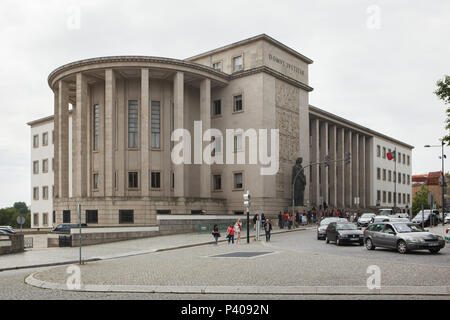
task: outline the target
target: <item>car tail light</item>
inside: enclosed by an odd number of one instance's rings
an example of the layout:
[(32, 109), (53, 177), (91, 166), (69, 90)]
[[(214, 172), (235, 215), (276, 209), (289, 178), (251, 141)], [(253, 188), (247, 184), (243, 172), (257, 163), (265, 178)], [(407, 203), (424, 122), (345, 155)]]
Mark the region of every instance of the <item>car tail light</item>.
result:
[(446, 232), (448, 234), (450, 229), (447, 229)]

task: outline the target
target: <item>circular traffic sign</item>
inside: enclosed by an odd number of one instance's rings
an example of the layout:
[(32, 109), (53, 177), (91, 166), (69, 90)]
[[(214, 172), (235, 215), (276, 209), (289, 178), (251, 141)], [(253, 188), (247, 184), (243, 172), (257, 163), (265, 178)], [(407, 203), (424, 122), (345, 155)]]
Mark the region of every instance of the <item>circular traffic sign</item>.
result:
[(24, 216), (18, 216), (16, 220), (19, 225), (23, 225), (24, 224), (26, 220)]

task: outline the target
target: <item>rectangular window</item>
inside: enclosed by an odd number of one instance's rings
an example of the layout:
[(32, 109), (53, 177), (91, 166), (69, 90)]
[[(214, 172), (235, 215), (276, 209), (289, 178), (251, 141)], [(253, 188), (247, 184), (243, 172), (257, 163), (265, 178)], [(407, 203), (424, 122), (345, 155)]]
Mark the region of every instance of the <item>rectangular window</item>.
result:
[(234, 72), (239, 71), (243, 69), (243, 57), (242, 55), (234, 58), (233, 59), (233, 70)]
[(401, 184), (402, 183), (401, 179), (402, 179), (401, 173), (398, 173), (398, 183)]
[(408, 154), (407, 159), (407, 165), (410, 166), (410, 157)]
[(221, 100), (217, 100), (213, 101), (213, 116), (216, 116), (221, 115)]
[(234, 189), (238, 190), (243, 189), (243, 173), (235, 173), (234, 176)]
[(381, 192), (379, 189), (377, 192), (377, 201), (381, 201)]
[(161, 187), (161, 173), (159, 172), (152, 172), (151, 175), (151, 188), (154, 189), (160, 189)]
[(63, 213), (63, 223), (70, 223), (71, 221), (71, 211), (69, 210), (64, 210)]
[(218, 71), (222, 71), (222, 63), (220, 62), (215, 62), (217, 63), (213, 63), (213, 68)]
[(48, 186), (43, 186), (42, 188), (42, 192), (43, 198), (44, 200), (48, 200)]
[(401, 175), (403, 176), (403, 184), (406, 184), (406, 175), (405, 174)]
[(151, 106), (151, 130), (152, 148), (155, 149), (160, 149), (160, 145), (161, 123), (161, 118), (160, 101), (152, 101)]
[(406, 164), (406, 158), (405, 154), (403, 154), (403, 158), (402, 163), (405, 164)]
[(47, 146), (48, 144), (48, 132), (46, 132), (42, 134), (42, 144), (43, 146)]
[(215, 153), (221, 153), (222, 151), (222, 137), (220, 136), (216, 136), (218, 137), (213, 136), (212, 139), (212, 140), (214, 143), (213, 155), (214, 157)]
[(214, 175), (213, 178), (213, 183), (214, 191), (218, 191), (222, 190), (221, 181), (221, 175)]
[(134, 211), (132, 210), (119, 210), (119, 223), (122, 224), (133, 224), (134, 222)]
[(33, 190), (33, 200), (39, 200), (39, 187), (34, 187)]
[(49, 225), (48, 222), (48, 213), (43, 213), (42, 225), (44, 226), (48, 226)]
[(377, 157), (381, 157), (381, 148), (378, 144), (377, 147)]
[(386, 169), (383, 169), (383, 181), (386, 181)]
[(386, 191), (383, 191), (383, 203), (384, 203), (388, 202), (385, 200), (387, 200), (386, 197)]
[(39, 226), (39, 215), (38, 213), (34, 213), (33, 218), (33, 225), (35, 226)]
[(377, 168), (377, 180), (381, 180), (381, 169), (379, 168)]
[(99, 186), (99, 175), (98, 173), (94, 173), (93, 176), (93, 188), (94, 190), (98, 190)]
[(411, 197), (409, 193), (407, 196), (407, 204), (410, 204), (410, 199), (411, 201), (410, 197)]
[(43, 161), (42, 159), (42, 171), (43, 173), (47, 173), (48, 171), (48, 159), (44, 159)]
[(98, 210), (86, 210), (86, 223), (89, 224), (98, 224)]
[(57, 212), (53, 211), (52, 214), (52, 220), (55, 225), (56, 222), (56, 214), (55, 213)]
[(93, 149), (94, 151), (98, 151), (99, 149), (99, 139), (100, 125), (100, 121), (99, 117), (100, 117), (99, 105), (97, 104), (93, 106)]
[(239, 112), (243, 110), (243, 104), (242, 95), (235, 95), (233, 99), (233, 111), (235, 112)]
[(391, 182), (392, 180), (392, 172), (390, 169), (388, 172), (388, 181)]
[(139, 121), (138, 112), (138, 101), (136, 100), (132, 100), (128, 101), (128, 147), (131, 148), (138, 148), (138, 119)]
[(133, 189), (137, 189), (139, 187), (138, 182), (138, 172), (129, 172), (128, 175), (128, 188)]
[(39, 146), (39, 135), (34, 135), (33, 138), (33, 146), (34, 148), (38, 148)]
[(397, 199), (395, 191), (393, 194), (393, 202), (396, 203), (397, 203)]
[(392, 203), (392, 192), (389, 192), (388, 195), (388, 203)]
[(403, 194), (403, 203), (406, 204), (406, 194)]
[(382, 154), (383, 159), (386, 159), (386, 149), (387, 148), (383, 147), (383, 156)]
[(407, 174), (407, 184), (410, 185), (411, 184), (411, 180), (409, 179), (411, 179), (409, 174), (408, 176)]
[(175, 180), (175, 176), (173, 171), (171, 177), (171, 189), (174, 189)]
[(398, 153), (398, 163), (401, 163), (401, 159), (402, 157), (401, 153)]
[(33, 174), (39, 174), (39, 161), (33, 161)]

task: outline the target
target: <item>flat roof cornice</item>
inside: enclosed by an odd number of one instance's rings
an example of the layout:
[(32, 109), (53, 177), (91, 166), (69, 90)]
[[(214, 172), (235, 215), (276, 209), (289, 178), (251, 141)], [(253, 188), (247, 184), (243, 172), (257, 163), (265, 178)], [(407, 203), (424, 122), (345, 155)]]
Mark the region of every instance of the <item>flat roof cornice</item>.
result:
[(203, 57), (218, 53), (235, 47), (240, 46), (260, 40), (265, 40), (269, 42), (283, 50), (290, 53), (304, 62), (308, 64), (312, 64), (313, 60), (301, 54), (293, 49), (289, 47), (269, 36), (265, 34), (262, 34), (243, 40), (234, 43), (212, 50), (197, 55), (184, 60), (188, 61), (195, 60)]
[(387, 140), (405, 147), (409, 149), (414, 149), (415, 147), (413, 146), (393, 138), (373, 130), (353, 122), (319, 108), (309, 105), (310, 114), (317, 115), (315, 116), (321, 117), (321, 116), (342, 124), (343, 126), (347, 126), (355, 128), (363, 133)]

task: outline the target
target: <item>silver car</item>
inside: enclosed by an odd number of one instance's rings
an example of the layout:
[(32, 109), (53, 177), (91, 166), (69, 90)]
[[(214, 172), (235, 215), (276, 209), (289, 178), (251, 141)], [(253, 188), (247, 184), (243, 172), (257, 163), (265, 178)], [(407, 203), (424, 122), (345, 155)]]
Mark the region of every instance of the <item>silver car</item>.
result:
[(376, 247), (380, 247), (397, 249), (399, 253), (404, 254), (409, 251), (420, 250), (428, 250), (432, 253), (438, 253), (441, 249), (445, 247), (445, 241), (443, 237), (427, 232), (417, 225), (413, 223), (403, 222), (378, 222), (370, 225), (364, 232), (364, 241), (365, 245), (368, 250), (375, 250)]
[(360, 227), (366, 227), (371, 223), (372, 219), (372, 218), (376, 217), (376, 214), (372, 213), (365, 213), (358, 219), (357, 224), (357, 226)]

